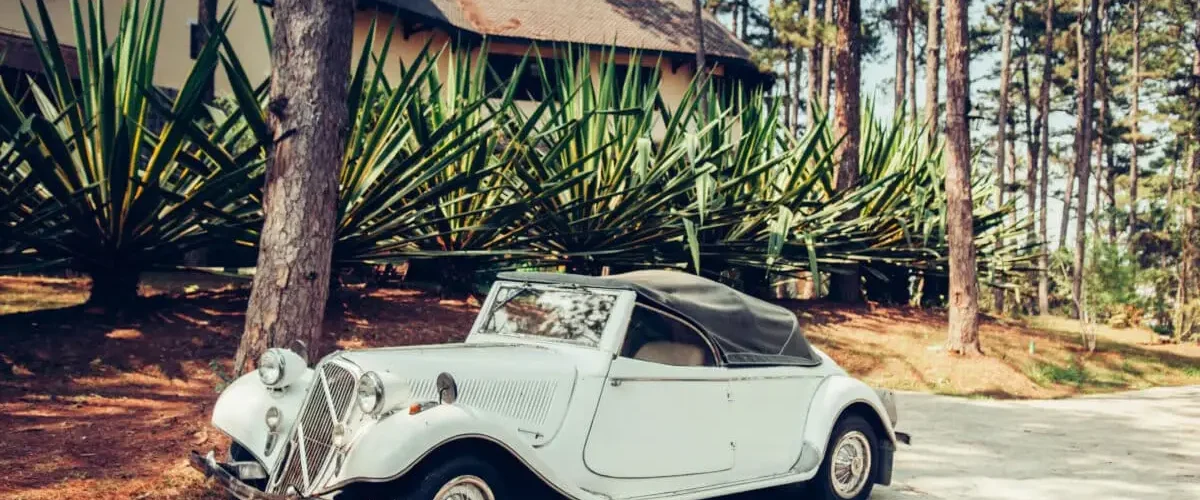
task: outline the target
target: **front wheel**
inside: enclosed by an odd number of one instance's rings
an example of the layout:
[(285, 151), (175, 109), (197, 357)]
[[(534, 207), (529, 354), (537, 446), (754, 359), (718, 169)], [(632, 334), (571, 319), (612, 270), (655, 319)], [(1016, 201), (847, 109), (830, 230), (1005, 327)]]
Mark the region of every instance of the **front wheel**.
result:
[(412, 481), (404, 486), (406, 490), (395, 496), (396, 500), (508, 500), (503, 477), (497, 468), (477, 457), (470, 455), (462, 455), (445, 458), (418, 468), (412, 475)]
[(864, 419), (856, 415), (848, 415), (841, 419), (835, 427), (820, 469), (809, 485), (818, 498), (825, 500), (866, 500), (873, 489), (877, 466), (877, 438), (871, 425)]

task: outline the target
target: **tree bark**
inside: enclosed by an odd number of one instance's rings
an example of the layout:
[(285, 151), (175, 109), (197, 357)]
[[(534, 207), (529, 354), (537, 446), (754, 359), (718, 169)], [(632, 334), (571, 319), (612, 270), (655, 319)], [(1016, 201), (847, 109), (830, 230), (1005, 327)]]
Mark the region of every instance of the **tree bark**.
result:
[(245, 331), (235, 361), (235, 370), (243, 373), (266, 348), (290, 345), (297, 339), (305, 341), (313, 352), (321, 352), (322, 323), (329, 290), (331, 259), (336, 225), (339, 169), (343, 161), (348, 115), (346, 100), (351, 56), (354, 4), (351, 0), (315, 2), (283, 0), (274, 3), (273, 72), (268, 103), (268, 122), (276, 142), (271, 149), (263, 203), (264, 222), (257, 265), (246, 317)]
[(1050, 132), (1049, 123), (1051, 83), (1053, 71), (1053, 49), (1054, 33), (1053, 16), (1055, 8), (1054, 0), (1046, 0), (1043, 11), (1044, 33), (1042, 78), (1039, 95), (1039, 120), (1041, 124), (1039, 152), (1040, 153), (1038, 186), (1039, 193), (1038, 230), (1041, 243), (1038, 260), (1038, 311), (1040, 315), (1049, 315), (1049, 275), (1048, 222), (1049, 138)]
[[(1005, 172), (1007, 165), (1007, 156), (1006, 145), (1008, 137), (1007, 128), (1009, 113), (1009, 89), (1011, 82), (1011, 54), (1013, 19), (1013, 0), (1005, 0), (1001, 14), (1003, 18), (1001, 38), (1001, 55), (1002, 59), (1000, 79), (996, 143), (997, 147), (996, 153), (997, 163), (995, 183), (996, 192), (995, 199), (997, 209), (1003, 208), (1005, 202), (1004, 197), (1006, 187)], [(1002, 288), (993, 286), (993, 307), (1001, 313), (1004, 309), (1004, 293)], [(1003, 247), (1003, 239), (999, 244)]]
[(946, 11), (947, 81), (947, 135), (945, 188), (947, 197), (946, 221), (949, 250), (949, 326), (946, 348), (951, 353), (973, 355), (982, 353), (978, 336), (978, 292), (976, 258), (973, 228), (970, 155), (971, 146), (968, 121), (969, 79), (969, 63), (966, 0), (948, 0)]
[(741, 33), (740, 38), (743, 40), (749, 40), (749, 34), (748, 29), (750, 24), (749, 13), (750, 6), (748, 0), (739, 0), (738, 5), (742, 13)]
[(804, 51), (799, 48), (789, 49), (794, 52), (792, 59), (794, 59), (795, 71), (792, 77), (791, 106), (792, 128), (791, 130), (794, 136), (799, 128), (800, 121), (801, 77), (801, 70), (804, 60)]
[[(842, 191), (852, 189), (859, 181), (860, 99), (860, 50), (859, 29), (861, 21), (860, 0), (837, 0), (836, 71), (836, 99), (834, 125), (834, 136), (842, 139), (834, 155), (834, 160), (837, 166), (834, 177), (835, 190)], [(834, 274), (830, 282), (830, 297), (834, 300), (845, 303), (858, 303), (862, 301), (862, 288), (860, 271), (857, 266), (847, 266), (846, 272)], [(858, 214), (846, 213), (843, 218), (854, 218)]]
[(925, 118), (924, 123), (927, 128), (926, 143), (927, 147), (935, 142), (939, 132), (938, 120), (939, 112), (939, 105), (940, 39), (940, 22), (942, 7), (942, 0), (931, 0), (928, 14), (925, 71), (926, 84), (925, 89), (926, 98), (925, 107)]
[(908, 10), (909, 12), (908, 0), (897, 0), (896, 17), (896, 55), (895, 59), (896, 67), (894, 92), (895, 96), (895, 108), (899, 110), (905, 109), (906, 91), (908, 80), (907, 70), (909, 41)]
[(138, 297), (138, 288), (141, 271), (132, 266), (117, 265), (112, 267), (91, 269), (88, 273), (91, 279), (89, 294), (86, 305), (90, 307), (99, 307), (107, 313), (120, 313), (129, 309), (136, 301)]
[(907, 41), (907, 62), (906, 60), (908, 79), (908, 106), (910, 119), (915, 120), (918, 115), (917, 106), (917, 100), (916, 51), (915, 40), (916, 36), (914, 10), (913, 3), (917, 0), (906, 0), (906, 4), (907, 8), (904, 14), (907, 19), (908, 32)]
[[(1103, 225), (1102, 194), (1106, 195), (1113, 189), (1110, 182), (1112, 178), (1111, 171), (1113, 159), (1109, 138), (1112, 129), (1110, 113), (1109, 62), (1110, 26), (1108, 14), (1109, 0), (1101, 0), (1099, 6), (1100, 47), (1098, 81), (1096, 86), (1099, 93), (1100, 110), (1096, 122), (1097, 129), (1094, 136), (1096, 163), (1095, 175), (1096, 181), (1095, 207), (1093, 213), (1097, 235)], [(1113, 218), (1107, 228), (1110, 243), (1116, 241), (1116, 222)], [(1110, 204), (1111, 211), (1115, 214), (1115, 208)]]
[[(832, 67), (833, 49), (830, 43), (822, 43), (822, 64), (820, 78), (820, 105), (821, 109), (828, 110), (830, 106), (830, 84)], [(824, 0), (824, 8), (823, 15), (825, 27), (832, 26), (835, 12), (835, 0)]]
[[(1091, 0), (1090, 5), (1086, 7), (1089, 31), (1086, 40), (1086, 50), (1084, 54), (1083, 90), (1080, 98), (1077, 121), (1079, 125), (1076, 135), (1076, 174), (1078, 178), (1078, 197), (1076, 211), (1075, 251), (1072, 280), (1072, 297), (1074, 305), (1074, 318), (1082, 318), (1083, 302), (1083, 275), (1085, 262), (1088, 208), (1092, 131), (1092, 108), (1094, 101), (1097, 39), (1099, 32), (1098, 19), (1098, 0)], [(1081, 13), (1085, 11), (1085, 0), (1080, 0)]]
[(740, 6), (739, 4), (735, 3), (730, 10), (731, 10), (731, 21), (730, 32), (736, 36), (740, 36), (738, 34)]
[(693, 0), (693, 26), (696, 32), (696, 36), (697, 48), (695, 57), (696, 69), (698, 75), (702, 75), (706, 67), (706, 54), (703, 12), (702, 0)]
[[(789, 131), (794, 130), (792, 119), (792, 107), (795, 102), (795, 96), (789, 92), (791, 88), (794, 74), (792, 68), (792, 64), (793, 60), (791, 47), (787, 47), (784, 59), (784, 77), (783, 81), (784, 89), (784, 95), (786, 98), (785, 105), (782, 107), (784, 127)], [(798, 67), (796, 74), (798, 76)]]
[(810, 128), (817, 118), (816, 112), (819, 81), (819, 76), (821, 72), (821, 44), (817, 35), (817, 16), (818, 4), (817, 0), (808, 0), (807, 23), (807, 30), (812, 40), (812, 44), (808, 51), (808, 76), (806, 94), (806, 102), (807, 106), (806, 113), (807, 122)]
[[(197, 40), (198, 48), (201, 48), (206, 45), (217, 28), (217, 0), (197, 0), (197, 19), (199, 24), (200, 30), (199, 36)], [(202, 103), (211, 103), (214, 99), (215, 66), (212, 72), (207, 75), (201, 90), (200, 99)]]
[(1129, 241), (1133, 241), (1137, 225), (1137, 211), (1139, 172), (1139, 147), (1140, 133), (1139, 120), (1140, 108), (1139, 101), (1141, 78), (1141, 46), (1140, 42), (1141, 20), (1141, 11), (1140, 0), (1132, 0), (1133, 18), (1132, 42), (1133, 48), (1132, 62), (1133, 82), (1131, 92), (1131, 127), (1130, 136), (1131, 148), (1130, 171), (1129, 206), (1126, 228)]
[[(1195, 318), (1185, 318), (1185, 315), (1195, 314), (1189, 309), (1194, 296), (1190, 290), (1197, 267), (1200, 266), (1200, 252), (1196, 245), (1199, 238), (1197, 223), (1197, 204), (1194, 198), (1200, 191), (1200, 180), (1196, 177), (1200, 168), (1200, 147), (1195, 145), (1200, 139), (1200, 116), (1192, 116), (1191, 133), (1192, 150), (1186, 173), (1186, 200), (1183, 219), (1182, 249), (1180, 259), (1174, 331), (1175, 341), (1181, 341), (1193, 332), (1184, 330), (1185, 326), (1190, 330), (1195, 323)], [(1192, 10), (1195, 29), (1193, 43), (1194, 47), (1191, 80), (1189, 84), (1189, 93), (1194, 109), (1200, 109), (1200, 7), (1193, 6)]]
[(693, 0), (693, 27), (696, 32), (696, 39), (697, 45), (695, 59), (697, 88), (702, 90), (699, 97), (699, 105), (701, 109), (701, 117), (706, 122), (708, 118), (708, 92), (705, 86), (707, 82), (706, 45), (704, 29), (703, 12), (702, 0)]
[[(1176, 311), (1174, 324), (1175, 334), (1175, 340), (1180, 341), (1185, 335), (1191, 333), (1182, 331), (1185, 325), (1191, 325), (1193, 317), (1184, 322), (1184, 317), (1188, 312), (1188, 306), (1193, 298), (1190, 288), (1199, 258), (1196, 246), (1196, 239), (1200, 237), (1197, 233), (1196, 203), (1188, 202), (1184, 211), (1182, 229), (1182, 244), (1179, 267), (1178, 285), (1175, 305)], [(1196, 175), (1200, 161), (1200, 148), (1193, 147), (1187, 167), (1185, 184), (1189, 197), (1198, 193)], [(1193, 141), (1200, 140), (1200, 131), (1191, 133)], [(1192, 76), (1200, 79), (1200, 72)]]
[(1077, 171), (1073, 163), (1066, 166), (1068, 170), (1065, 182), (1063, 205), (1061, 216), (1060, 231), (1058, 235), (1058, 244), (1056, 248), (1065, 248), (1069, 225), (1071, 218), (1071, 209), (1073, 205), (1073, 200), (1076, 194), (1076, 189)]
[[(1025, 193), (1028, 213), (1031, 221), (1035, 221), (1037, 217), (1037, 193), (1040, 146), (1041, 120), (1034, 122), (1032, 111), (1033, 97), (1030, 78), (1030, 66), (1029, 61), (1033, 43), (1027, 40), (1026, 49), (1023, 56), (1021, 69), (1024, 93), (1024, 115), (1026, 146), (1028, 154), (1029, 167), (1026, 174)], [(1032, 245), (1037, 242), (1037, 229), (1036, 224), (1030, 224), (1026, 237), (1026, 244)], [(1036, 280), (1031, 279), (1031, 283)]]

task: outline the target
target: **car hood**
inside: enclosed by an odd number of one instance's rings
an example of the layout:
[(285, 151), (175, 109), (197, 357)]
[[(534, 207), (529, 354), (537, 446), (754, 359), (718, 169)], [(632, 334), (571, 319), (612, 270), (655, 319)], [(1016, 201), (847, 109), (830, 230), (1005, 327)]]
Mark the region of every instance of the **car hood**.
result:
[(531, 438), (531, 444), (540, 445), (552, 439), (557, 432), (566, 413), (577, 377), (577, 370), (572, 358), (548, 347), (525, 344), (485, 344), (478, 343), (373, 349), (338, 353), (336, 357), (358, 366), (361, 370), (390, 374), (388, 379), (406, 381), (411, 390), (414, 401), (437, 401), (435, 379), (442, 372), (453, 375), (459, 389), (459, 398), (456, 403), (477, 410), (483, 418), (490, 418), (510, 424), (524, 435)]

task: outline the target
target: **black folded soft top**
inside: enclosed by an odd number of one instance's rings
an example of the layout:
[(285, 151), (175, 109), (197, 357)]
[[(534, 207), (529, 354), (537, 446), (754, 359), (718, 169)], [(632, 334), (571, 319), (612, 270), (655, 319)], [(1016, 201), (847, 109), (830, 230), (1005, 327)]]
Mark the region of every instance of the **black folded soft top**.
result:
[(820, 359), (800, 331), (796, 316), (786, 308), (752, 297), (720, 283), (685, 272), (661, 270), (644, 270), (602, 277), (540, 272), (503, 272), (497, 277), (501, 280), (553, 284), (561, 284), (633, 290), (645, 300), (689, 320), (705, 334), (719, 349), (727, 366), (795, 365), (810, 366), (820, 364)]

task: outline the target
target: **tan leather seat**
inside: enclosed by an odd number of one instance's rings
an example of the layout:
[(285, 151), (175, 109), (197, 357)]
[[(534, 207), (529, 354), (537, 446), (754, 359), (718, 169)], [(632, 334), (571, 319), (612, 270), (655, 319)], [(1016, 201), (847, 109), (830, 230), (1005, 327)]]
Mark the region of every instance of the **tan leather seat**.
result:
[(703, 366), (705, 362), (705, 356), (702, 349), (694, 345), (663, 341), (655, 341), (643, 345), (635, 354), (634, 359), (657, 363), (679, 366)]

